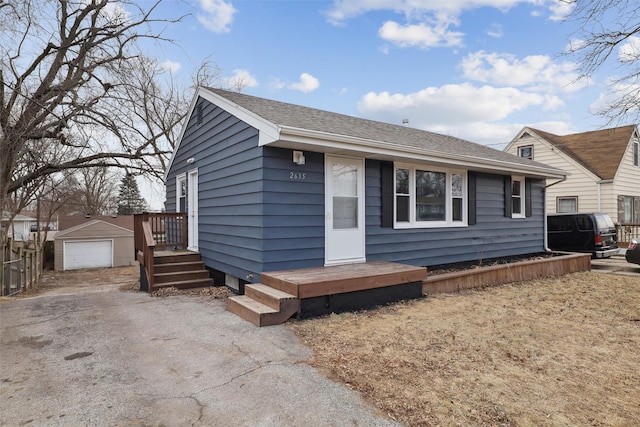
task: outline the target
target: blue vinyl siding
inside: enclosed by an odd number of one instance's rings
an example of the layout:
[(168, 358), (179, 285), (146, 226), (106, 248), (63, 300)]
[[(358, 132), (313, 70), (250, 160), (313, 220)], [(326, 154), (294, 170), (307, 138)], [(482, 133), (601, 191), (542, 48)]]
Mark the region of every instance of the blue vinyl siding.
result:
[[(189, 120), (179, 149), (174, 158), (171, 169), (167, 177), (167, 211), (175, 211), (175, 176), (198, 168), (198, 214), (199, 250), (205, 263), (209, 267), (243, 279), (248, 275), (262, 271), (262, 260), (264, 251), (262, 237), (263, 208), (262, 197), (262, 148), (258, 147), (258, 131), (213, 105), (200, 99), (203, 106), (203, 124), (197, 125), (195, 114)], [(188, 166), (185, 160), (192, 156), (196, 161)]]
[(504, 217), (504, 187), (502, 175), (477, 174), (477, 224), (460, 228), (402, 229), (382, 228), (380, 224), (381, 206), (380, 165), (379, 161), (367, 160), (366, 165), (367, 174), (366, 185), (367, 261), (383, 260), (399, 262), (420, 266), (431, 266), (462, 262), (473, 262), (487, 259), (542, 252), (544, 248), (543, 221), (544, 210), (543, 181), (535, 181), (532, 186), (533, 215), (525, 219), (513, 219)]
[(264, 148), (264, 155), (264, 246), (267, 250), (264, 257), (264, 271), (274, 271), (286, 269), (320, 266), (324, 265), (324, 155), (319, 153), (304, 152), (306, 162), (303, 166), (292, 163), (292, 150), (272, 148)]

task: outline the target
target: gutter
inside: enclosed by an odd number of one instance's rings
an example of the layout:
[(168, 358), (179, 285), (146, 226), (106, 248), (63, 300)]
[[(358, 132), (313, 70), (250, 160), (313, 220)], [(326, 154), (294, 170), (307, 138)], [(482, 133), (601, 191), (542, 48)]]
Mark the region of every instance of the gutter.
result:
[[(401, 157), (413, 160), (433, 161), (461, 167), (478, 168), (487, 170), (521, 174), (539, 177), (558, 179), (566, 178), (562, 171), (548, 167), (533, 165), (529, 165), (503, 160), (480, 158), (462, 154), (444, 153), (438, 150), (427, 149), (356, 137), (332, 134), (324, 132), (285, 126), (280, 126), (280, 137), (278, 141), (271, 141), (315, 145), (322, 145), (326, 148), (355, 151), (394, 157)], [(260, 145), (270, 144), (266, 142)]]

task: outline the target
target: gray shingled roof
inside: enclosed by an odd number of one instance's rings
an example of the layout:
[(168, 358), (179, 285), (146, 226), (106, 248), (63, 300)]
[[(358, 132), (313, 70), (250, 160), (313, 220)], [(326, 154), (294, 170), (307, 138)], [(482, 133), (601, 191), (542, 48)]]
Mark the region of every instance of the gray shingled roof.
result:
[(315, 131), (341, 136), (360, 138), (375, 141), (388, 143), (458, 156), (467, 156), (471, 158), (499, 161), (531, 166), (535, 166), (557, 171), (549, 166), (482, 145), (451, 136), (434, 133), (400, 125), (389, 124), (292, 104), (247, 95), (215, 88), (206, 89), (228, 100), (276, 125)]

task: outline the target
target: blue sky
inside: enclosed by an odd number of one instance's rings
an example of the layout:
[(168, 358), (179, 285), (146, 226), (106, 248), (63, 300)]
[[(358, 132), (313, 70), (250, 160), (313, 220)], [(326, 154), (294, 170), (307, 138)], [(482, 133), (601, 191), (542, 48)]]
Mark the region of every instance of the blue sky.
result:
[(606, 125), (606, 121), (592, 113), (608, 90), (606, 72), (588, 81), (577, 81), (575, 58), (561, 55), (574, 33), (573, 25), (561, 19), (567, 11), (558, 0), (361, 0), (319, 1), (190, 0), (186, 3), (174, 1), (163, 4), (157, 14), (166, 18), (190, 13), (181, 23), (168, 26), (164, 34), (177, 42), (152, 53), (177, 76), (187, 78), (200, 62), (208, 58), (222, 69), (221, 83), (242, 79), (244, 93), (366, 118), (399, 124), (407, 118), (410, 126), (459, 137), (501, 149), (526, 125), (561, 134), (594, 130)]

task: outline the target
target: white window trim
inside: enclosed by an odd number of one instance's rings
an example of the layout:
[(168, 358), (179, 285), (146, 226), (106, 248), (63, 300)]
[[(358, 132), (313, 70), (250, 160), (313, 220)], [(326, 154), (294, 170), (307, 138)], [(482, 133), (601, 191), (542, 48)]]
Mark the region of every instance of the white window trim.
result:
[[(579, 212), (578, 205), (578, 196), (557, 196), (556, 199), (556, 213), (575, 213)], [(576, 208), (575, 211), (568, 212), (564, 212), (560, 211), (560, 202), (564, 200), (575, 200), (575, 204)]]
[[(442, 168), (425, 165), (401, 163), (394, 163), (394, 181), (393, 185), (394, 191), (393, 202), (394, 224), (394, 229), (434, 228), (455, 227), (468, 227), (468, 178), (466, 170)], [(432, 172), (440, 172), (446, 174), (446, 203), (445, 207), (447, 219), (444, 221), (416, 221), (416, 199), (415, 184), (416, 170), (422, 170)], [(409, 222), (398, 222), (397, 218), (396, 169), (409, 169)], [(452, 174), (461, 175), (463, 180), (462, 197), (462, 221), (453, 221)]]
[[(523, 158), (527, 158), (528, 159), (533, 160), (534, 156), (534, 146), (531, 144), (527, 145), (519, 146), (518, 149), (518, 156)], [(526, 148), (530, 148), (531, 150), (531, 157), (526, 157), (522, 155), (522, 150)]]
[[(512, 211), (512, 218), (526, 218), (525, 205), (526, 200), (525, 176), (512, 176), (512, 184), (517, 181), (520, 182), (520, 195), (518, 196), (520, 199), (520, 213), (516, 213)], [(514, 197), (513, 192), (510, 198), (512, 198), (511, 203)]]
[(179, 212), (180, 206), (180, 200), (181, 196), (185, 198), (185, 204), (186, 206), (186, 194), (182, 195), (182, 189), (181, 182), (184, 181), (185, 183), (185, 189), (186, 187), (186, 173), (182, 173), (182, 174), (176, 176), (176, 205), (175, 212)]

